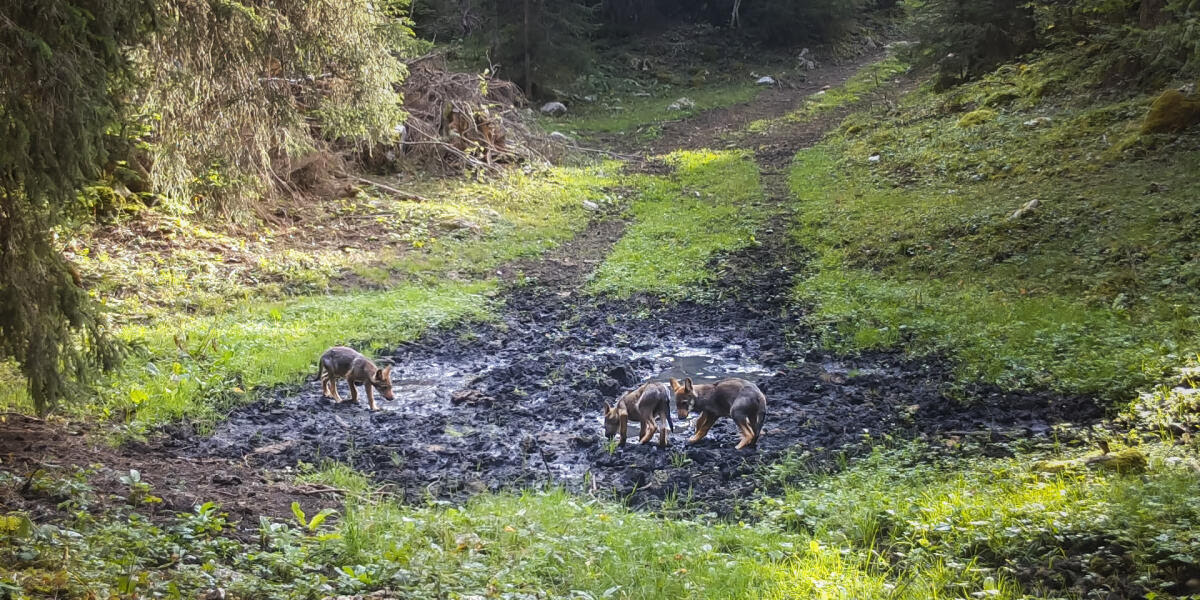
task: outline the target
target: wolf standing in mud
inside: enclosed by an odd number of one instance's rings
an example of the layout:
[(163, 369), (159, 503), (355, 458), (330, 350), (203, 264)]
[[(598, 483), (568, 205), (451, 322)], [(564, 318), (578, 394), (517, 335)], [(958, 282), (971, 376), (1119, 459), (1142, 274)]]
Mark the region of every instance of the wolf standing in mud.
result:
[[(669, 391), (664, 383), (650, 382), (622, 395), (615, 404), (605, 403), (604, 414), (606, 437), (611, 440), (619, 431), (621, 447), (625, 445), (628, 420), (641, 422), (641, 432), (639, 440), (643, 444), (648, 442), (657, 431), (660, 435), (659, 446), (666, 447), (668, 432), (674, 427), (670, 420)], [(660, 417), (664, 420), (661, 426), (657, 423)]]
[(341, 403), (342, 399), (337, 390), (336, 379), (344, 377), (349, 385), (352, 402), (357, 403), (358, 397), (356, 384), (363, 384), (370, 409), (377, 411), (373, 391), (377, 389), (387, 401), (394, 400), (390, 375), (391, 364), (379, 369), (372, 361), (351, 348), (340, 346), (329, 348), (320, 358), (317, 377), (322, 383), (323, 397), (333, 397), (336, 403)]
[(766, 413), (766, 397), (754, 383), (738, 378), (728, 378), (713, 384), (693, 385), (691, 378), (686, 379), (681, 383), (673, 377), (670, 381), (680, 418), (685, 420), (692, 409), (701, 414), (696, 423), (696, 432), (687, 442), (694, 443), (704, 438), (718, 418), (729, 415), (738, 427), (741, 439), (736, 449), (756, 444), (760, 436)]

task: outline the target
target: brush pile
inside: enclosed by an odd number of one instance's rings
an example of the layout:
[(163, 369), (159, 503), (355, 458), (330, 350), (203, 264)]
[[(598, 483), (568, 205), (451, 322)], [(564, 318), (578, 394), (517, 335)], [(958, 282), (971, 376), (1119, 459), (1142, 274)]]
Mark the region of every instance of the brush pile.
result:
[(470, 168), (494, 170), (501, 164), (531, 160), (544, 161), (552, 144), (536, 129), (525, 107), (526, 100), (520, 89), (511, 82), (480, 74), (448, 71), (442, 56), (434, 54), (408, 62), (409, 74), (401, 88), (404, 98), (404, 109), (409, 113), (401, 143), (389, 150), (395, 161), (452, 169)]

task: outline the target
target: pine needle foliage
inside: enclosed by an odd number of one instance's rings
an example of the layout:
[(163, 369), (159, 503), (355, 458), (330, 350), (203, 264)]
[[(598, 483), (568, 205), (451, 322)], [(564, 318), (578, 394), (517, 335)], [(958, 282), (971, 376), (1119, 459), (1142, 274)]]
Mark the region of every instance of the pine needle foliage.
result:
[(407, 0), (376, 2), (365, 0), (160, 0), (155, 7), (156, 32), (135, 57), (147, 86), (140, 100), (151, 121), (152, 176), (157, 189), (187, 209), (197, 208), (222, 213), (248, 208), (255, 198), (287, 185), (285, 169), (290, 159), (330, 144), (363, 148), (395, 138), (406, 116), (396, 88), (407, 73), (401, 57), (413, 55), (419, 47), (406, 19)]
[(33, 0), (9, 3), (0, 13), (0, 140), (0, 251), (0, 356), (14, 359), (20, 366), (38, 411), (45, 414), (61, 397), (76, 391), (89, 374), (114, 365), (118, 350), (105, 334), (103, 319), (83, 289), (77, 275), (54, 244), (52, 230), (69, 219), (82, 205), (75, 190), (95, 175), (106, 160), (106, 130), (120, 118), (120, 95), (130, 88), (131, 72), (123, 50), (145, 32), (146, 3), (111, 0)]
[(142, 186), (183, 209), (227, 213), (252, 209), (256, 199), (288, 186), (286, 168), (296, 156), (324, 148), (364, 148), (396, 137), (405, 117), (397, 87), (406, 74), (402, 59), (420, 48), (406, 20), (407, 0), (8, 0), (0, 5), (0, 162), (0, 358), (18, 363), (38, 412), (49, 412), (62, 398), (86, 393), (89, 377), (115, 366), (121, 350), (107, 335), (104, 318), (54, 240), (88, 209), (90, 201), (79, 189), (118, 170), (142, 174)]

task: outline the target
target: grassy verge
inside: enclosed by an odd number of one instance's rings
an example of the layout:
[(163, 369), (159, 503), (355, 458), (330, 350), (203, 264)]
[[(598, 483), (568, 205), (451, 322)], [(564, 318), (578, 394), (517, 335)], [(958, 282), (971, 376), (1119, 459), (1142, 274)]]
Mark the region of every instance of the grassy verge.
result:
[(1178, 593), (1195, 571), (1200, 542), (1194, 527), (1200, 507), (1192, 491), (1200, 481), (1189, 450), (1153, 445), (1147, 473), (1141, 476), (1083, 469), (1047, 474), (1018, 459), (970, 459), (888, 444), (836, 475), (812, 476), (797, 459), (779, 464), (772, 476), (789, 488), (784, 497), (765, 499), (757, 524), (665, 519), (557, 490), (478, 496), (463, 505), (404, 506), (379, 493), (364, 476), (335, 464), (305, 473), (302, 480), (347, 490), (343, 503), (284, 522), (262, 519), (253, 545), (234, 540), (218, 506), (206, 504), (172, 518), (148, 521), (152, 489), (131, 489), (128, 504), (103, 513), (72, 512), (95, 501), (86, 475), (35, 473), (30, 480), (0, 472), (0, 489), (28, 486), (64, 504), (58, 524), (31, 523), (23, 512), (6, 513), (0, 543), (5, 585), (33, 596), (122, 595), (194, 597), (215, 586), (238, 598), (314, 598), (384, 589), (405, 597), (722, 598), (1028, 598), (1030, 594), (1071, 595), (1108, 590)]
[[(761, 89), (749, 84), (730, 84), (701, 88), (672, 88), (665, 90), (658, 90), (651, 96), (627, 96), (608, 100), (602, 104), (575, 105), (576, 112), (560, 119), (545, 119), (547, 129), (558, 129), (581, 134), (596, 133), (618, 133), (638, 134), (646, 138), (657, 137), (660, 123), (688, 117), (700, 112), (752, 101)], [(677, 110), (668, 109), (679, 98), (686, 98), (693, 101)]]
[(880, 112), (851, 115), (827, 143), (797, 156), (791, 179), (799, 215), (793, 235), (815, 254), (813, 275), (797, 285), (797, 295), (815, 308), (808, 318), (827, 346), (843, 350), (901, 346), (915, 353), (941, 352), (956, 358), (962, 375), (1011, 387), (1044, 387), (1121, 399), (1157, 380), (1200, 350), (1200, 314), (1192, 298), (1200, 277), (1195, 259), (1200, 243), (1194, 234), (1200, 222), (1192, 204), (1200, 185), (1190, 174), (1200, 168), (1196, 136), (1173, 139), (1137, 134), (1149, 96), (1079, 103), (1075, 97), (1045, 97), (1035, 78), (1045, 64), (1003, 68), (990, 78), (944, 94), (921, 90), (903, 100), (903, 118)]
[(908, 64), (894, 56), (888, 56), (882, 60), (864, 66), (844, 83), (809, 96), (799, 108), (781, 117), (752, 121), (747, 127), (748, 132), (754, 134), (769, 134), (781, 126), (806, 122), (820, 115), (857, 102), (866, 95), (891, 83), (892, 79), (908, 70)]
[(638, 195), (631, 208), (633, 221), (588, 285), (591, 291), (625, 297), (638, 293), (648, 293), (664, 298), (677, 299), (697, 293), (699, 287), (714, 278), (709, 262), (719, 253), (733, 251), (755, 243), (754, 232), (766, 216), (758, 170), (751, 156), (743, 152), (676, 152), (665, 158), (677, 169), (672, 177), (637, 176), (626, 181), (636, 188)]

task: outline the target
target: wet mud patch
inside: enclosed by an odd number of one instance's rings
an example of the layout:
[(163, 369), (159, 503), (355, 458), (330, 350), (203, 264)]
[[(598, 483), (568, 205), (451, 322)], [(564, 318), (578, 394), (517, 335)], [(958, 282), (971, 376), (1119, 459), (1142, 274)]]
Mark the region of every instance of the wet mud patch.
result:
[[(379, 412), (366, 411), (365, 402), (336, 404), (322, 398), (317, 381), (238, 410), (209, 437), (182, 435), (165, 442), (174, 452), (192, 456), (237, 459), (255, 467), (282, 468), (329, 459), (349, 463), (398, 488), (410, 502), (432, 497), (459, 500), (475, 493), (551, 483), (590, 493), (626, 499), (634, 506), (655, 505), (672, 498), (699, 512), (732, 513), (737, 503), (764, 488), (761, 467), (790, 453), (808, 456), (814, 464), (833, 463), (833, 456), (867, 448), (863, 439), (885, 433), (912, 437), (986, 431), (1005, 436), (1048, 436), (1054, 423), (1100, 417), (1087, 399), (1060, 399), (977, 388), (972, 403), (965, 405), (944, 395), (950, 371), (934, 361), (912, 362), (890, 354), (843, 360), (792, 351), (786, 319), (738, 303), (664, 305), (648, 298), (620, 302), (573, 298), (539, 290), (517, 290), (501, 321), (439, 332), (394, 352), (395, 402), (381, 401)], [(638, 444), (632, 423), (628, 445), (615, 449), (604, 437), (600, 418), (603, 402), (644, 381), (686, 376), (702, 381), (733, 375), (756, 381), (768, 396), (768, 415), (759, 447), (736, 451), (736, 426), (724, 418), (701, 443), (687, 445), (691, 424), (677, 420), (667, 448)]]

